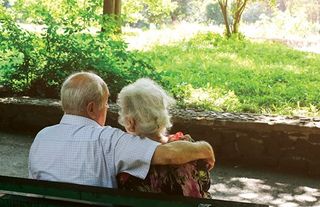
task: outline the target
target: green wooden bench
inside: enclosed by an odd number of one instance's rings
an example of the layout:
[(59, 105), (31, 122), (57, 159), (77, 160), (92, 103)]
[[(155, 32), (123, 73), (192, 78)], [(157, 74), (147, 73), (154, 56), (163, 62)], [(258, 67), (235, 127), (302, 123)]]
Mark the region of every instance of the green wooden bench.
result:
[(166, 195), (151, 193), (131, 192), (115, 189), (91, 186), (67, 183), (36, 180), (4, 176), (0, 176), (0, 206), (20, 206), (18, 207), (29, 206), (35, 207), (42, 206), (50, 206), (54, 207), (59, 206), (75, 206), (79, 207), (84, 206), (130, 206), (145, 207), (149, 206), (156, 207), (178, 207), (183, 206), (187, 207), (191, 206), (198, 207), (231, 207), (235, 206), (244, 207), (265, 207), (266, 205), (228, 201), (212, 199), (202, 199), (177, 196)]

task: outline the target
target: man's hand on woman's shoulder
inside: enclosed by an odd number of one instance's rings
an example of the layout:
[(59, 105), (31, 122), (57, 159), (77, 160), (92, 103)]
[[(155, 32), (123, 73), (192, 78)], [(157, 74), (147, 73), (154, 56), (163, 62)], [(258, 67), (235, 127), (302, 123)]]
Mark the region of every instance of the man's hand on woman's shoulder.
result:
[(199, 147), (203, 147), (204, 152), (206, 150), (207, 150), (204, 155), (205, 156), (207, 157), (203, 159), (208, 163), (208, 169), (210, 170), (214, 167), (215, 161), (214, 151), (213, 150), (211, 145), (207, 142), (203, 141), (198, 141), (200, 142), (195, 142), (202, 146)]

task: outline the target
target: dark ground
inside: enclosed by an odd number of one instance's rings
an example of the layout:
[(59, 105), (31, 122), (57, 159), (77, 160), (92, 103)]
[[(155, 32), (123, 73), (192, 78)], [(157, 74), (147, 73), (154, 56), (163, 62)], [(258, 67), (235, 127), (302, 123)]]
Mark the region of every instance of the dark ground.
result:
[[(210, 189), (213, 198), (227, 200), (267, 204), (271, 206), (287, 207), (310, 206), (320, 206), (320, 179), (304, 177), (303, 176), (293, 175), (287, 173), (273, 172), (267, 169), (253, 169), (236, 166), (221, 166), (218, 159), (217, 165), (212, 172), (212, 185)], [(33, 135), (3, 132), (0, 132), (0, 174), (3, 175), (21, 177), (28, 177), (28, 172), (27, 168), (28, 162), (28, 152), (33, 139)]]

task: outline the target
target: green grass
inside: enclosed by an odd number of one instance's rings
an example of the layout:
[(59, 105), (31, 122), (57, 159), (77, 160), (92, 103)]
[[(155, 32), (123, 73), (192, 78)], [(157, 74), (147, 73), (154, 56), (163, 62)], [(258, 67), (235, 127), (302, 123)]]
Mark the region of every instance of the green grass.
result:
[[(145, 53), (151, 60), (158, 70), (164, 72), (163, 77), (170, 83), (165, 87), (173, 93), (183, 106), (218, 110), (223, 111), (264, 113), (319, 116), (320, 102), (320, 55), (306, 52), (296, 51), (278, 43), (265, 42), (263, 43), (252, 42), (248, 40), (225, 39), (218, 35), (208, 34), (200, 34), (190, 40), (163, 46), (155, 46), (150, 50)], [(221, 107), (217, 107), (213, 99), (203, 98), (209, 100), (204, 105), (200, 99), (192, 101), (192, 93), (199, 88), (208, 92), (209, 96), (219, 98), (215, 91), (219, 90), (220, 98), (228, 97), (228, 92), (233, 92), (235, 96), (230, 99), (235, 99), (239, 103), (229, 102), (235, 106), (228, 106), (227, 102)]]

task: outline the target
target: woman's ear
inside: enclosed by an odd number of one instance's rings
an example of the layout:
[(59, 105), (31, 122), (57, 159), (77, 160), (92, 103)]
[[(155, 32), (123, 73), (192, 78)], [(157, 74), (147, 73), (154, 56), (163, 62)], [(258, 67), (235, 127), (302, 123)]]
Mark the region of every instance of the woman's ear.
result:
[(130, 117), (126, 117), (125, 119), (126, 123), (126, 127), (125, 127), (128, 133), (129, 132), (130, 132), (134, 133), (136, 130), (135, 131), (136, 127), (136, 123), (134, 118)]
[(87, 105), (86, 111), (89, 118), (95, 120), (97, 116), (96, 114), (95, 107), (95, 103), (93, 102), (89, 102)]

